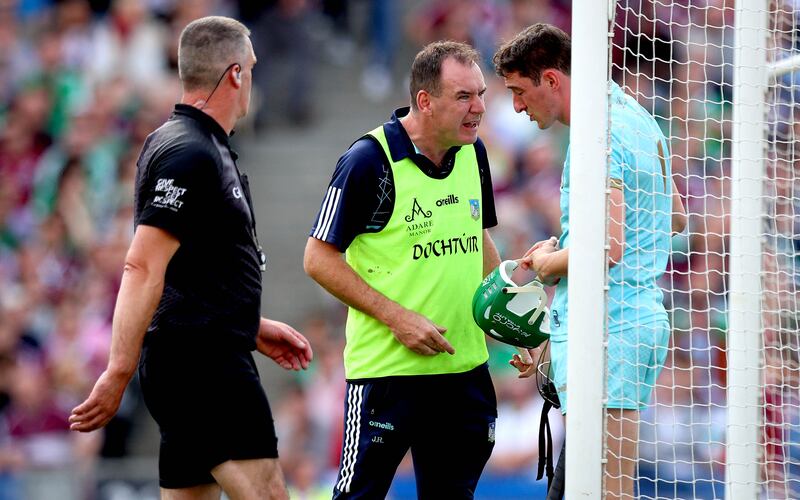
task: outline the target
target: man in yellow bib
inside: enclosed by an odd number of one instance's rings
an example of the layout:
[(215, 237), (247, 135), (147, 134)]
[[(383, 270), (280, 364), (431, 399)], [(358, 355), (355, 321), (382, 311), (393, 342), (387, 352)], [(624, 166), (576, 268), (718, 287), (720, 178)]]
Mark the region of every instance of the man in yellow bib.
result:
[(308, 275), (349, 306), (344, 357), (347, 385), (342, 456), (333, 498), (385, 498), (400, 460), (411, 448), (419, 498), (471, 499), (494, 444), (496, 398), (487, 367), (488, 354), (483, 333), (471, 317), (471, 297), (484, 276), (500, 263), (498, 253), (486, 229), (497, 224), (486, 149), (476, 134), (485, 109), (484, 98), (486, 87), (475, 49), (457, 42), (434, 42), (418, 53), (411, 67), (411, 107), (397, 110), (391, 120), (358, 139), (338, 162), (305, 250), (304, 266)]

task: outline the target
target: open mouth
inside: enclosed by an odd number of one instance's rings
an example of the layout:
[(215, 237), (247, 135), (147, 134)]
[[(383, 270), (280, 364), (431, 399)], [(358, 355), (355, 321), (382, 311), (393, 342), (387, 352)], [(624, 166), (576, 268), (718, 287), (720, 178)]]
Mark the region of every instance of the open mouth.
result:
[(462, 126), (468, 129), (473, 130), (477, 129), (479, 125), (480, 121), (470, 121), (462, 124)]

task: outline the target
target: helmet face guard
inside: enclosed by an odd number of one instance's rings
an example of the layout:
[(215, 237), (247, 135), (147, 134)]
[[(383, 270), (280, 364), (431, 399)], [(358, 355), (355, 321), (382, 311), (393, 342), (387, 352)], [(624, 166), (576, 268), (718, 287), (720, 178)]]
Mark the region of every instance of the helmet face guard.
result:
[(541, 282), (535, 280), (523, 286), (518, 286), (509, 278), (518, 265), (516, 261), (507, 260), (503, 262), (485, 278), (474, 294), (472, 306), (473, 317), (478, 326), (488, 335), (500, 341), (517, 347), (528, 348), (536, 347), (549, 338), (550, 331), (549, 322), (549, 312), (547, 306), (547, 295)]

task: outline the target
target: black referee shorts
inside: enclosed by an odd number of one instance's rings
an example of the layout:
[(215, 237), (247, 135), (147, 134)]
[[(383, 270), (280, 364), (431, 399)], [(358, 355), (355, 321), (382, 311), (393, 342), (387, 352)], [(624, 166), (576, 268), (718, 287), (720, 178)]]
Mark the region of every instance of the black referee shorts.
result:
[(277, 458), (277, 442), (272, 414), (251, 353), (236, 346), (228, 345), (207, 333), (148, 332), (139, 365), (140, 381), (145, 402), (151, 414), (159, 426), (161, 437), (159, 467), (160, 486), (164, 488), (183, 488), (216, 482), (210, 472), (212, 468), (228, 460)]
[(486, 363), (468, 372), (456, 374), (395, 377), (348, 382), (345, 404), (345, 425), (340, 468), (333, 494), (333, 500), (356, 499), (372, 500), (386, 497), (397, 468), (406, 452), (411, 449), (416, 479), (418, 498), (424, 500), (472, 500), (480, 476), (494, 446), (495, 421), (497, 416), (495, 392)]

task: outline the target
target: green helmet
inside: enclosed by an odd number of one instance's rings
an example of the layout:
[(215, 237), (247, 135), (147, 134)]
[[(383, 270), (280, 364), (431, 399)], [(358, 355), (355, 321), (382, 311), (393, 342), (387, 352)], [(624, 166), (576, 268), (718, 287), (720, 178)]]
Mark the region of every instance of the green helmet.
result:
[(550, 333), (549, 318), (549, 311), (547, 307), (547, 296), (542, 283), (536, 280), (520, 287), (511, 280), (510, 275), (518, 266), (516, 261), (509, 260), (503, 262), (485, 278), (474, 294), (472, 305), (473, 317), (478, 326), (487, 334), (500, 341), (517, 347), (530, 348), (536, 347), (549, 338)]

